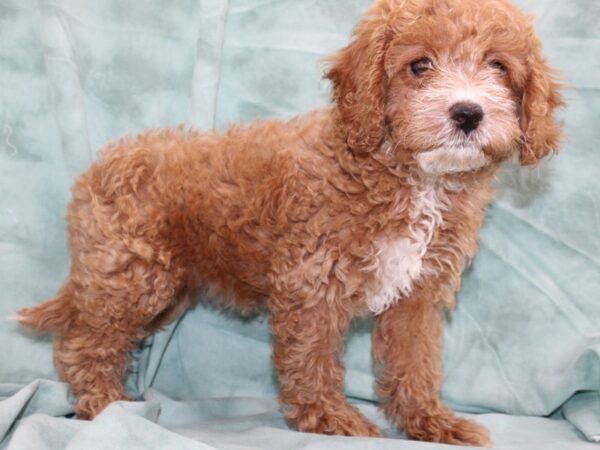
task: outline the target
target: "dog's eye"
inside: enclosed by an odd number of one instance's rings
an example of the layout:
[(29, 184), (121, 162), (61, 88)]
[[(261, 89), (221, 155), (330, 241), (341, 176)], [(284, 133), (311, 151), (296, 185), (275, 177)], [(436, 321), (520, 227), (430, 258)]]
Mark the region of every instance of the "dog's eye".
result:
[(504, 74), (508, 73), (506, 68), (500, 61), (496, 60), (493, 60), (489, 62), (489, 66), (496, 70)]
[(410, 69), (413, 75), (420, 76), (429, 70), (433, 68), (433, 62), (428, 58), (421, 58), (421, 59), (414, 61), (410, 64)]

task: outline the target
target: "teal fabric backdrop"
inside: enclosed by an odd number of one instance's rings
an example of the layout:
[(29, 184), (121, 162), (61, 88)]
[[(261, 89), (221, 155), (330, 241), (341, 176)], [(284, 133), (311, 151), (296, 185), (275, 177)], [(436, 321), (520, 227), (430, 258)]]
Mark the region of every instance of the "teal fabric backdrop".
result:
[[(243, 320), (200, 306), (142, 345), (128, 379), (129, 390), (145, 401), (113, 404), (92, 423), (72, 419), (72, 399), (53, 371), (50, 340), (23, 330), (7, 319), (15, 310), (53, 295), (68, 270), (64, 216), (71, 180), (91, 162), (98, 148), (106, 141), (148, 128), (186, 123), (204, 129), (265, 117), (287, 117), (328, 103), (328, 85), (319, 79), (323, 69), (320, 59), (346, 43), (351, 27), (371, 0), (135, 0), (0, 0), (0, 335), (0, 448), (19, 449), (173, 448), (182, 449), (232, 448), (438, 448), (435, 444), (407, 442), (390, 428), (376, 410), (369, 352), (370, 320), (357, 321), (346, 345), (346, 395), (388, 432), (388, 440), (347, 439), (299, 434), (288, 430), (276, 403), (266, 318)], [(600, 3), (596, 0), (517, 0), (523, 9), (535, 15), (548, 59), (564, 74), (568, 107), (563, 114), (567, 137), (560, 155), (529, 171), (510, 166), (498, 177), (498, 197), (487, 213), (477, 256), (466, 272), (456, 312), (448, 318), (445, 337), (443, 398), (463, 413), (483, 413), (475, 418), (490, 427), (496, 448), (583, 449), (594, 446), (584, 439), (600, 440), (600, 121)]]

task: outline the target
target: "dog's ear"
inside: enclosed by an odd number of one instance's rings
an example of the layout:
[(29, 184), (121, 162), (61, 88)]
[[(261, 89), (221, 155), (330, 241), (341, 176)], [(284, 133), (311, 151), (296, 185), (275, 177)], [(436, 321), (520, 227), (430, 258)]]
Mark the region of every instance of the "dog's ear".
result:
[(553, 115), (555, 109), (564, 104), (559, 91), (559, 85), (555, 80), (555, 75), (553, 71), (547, 64), (541, 53), (541, 43), (533, 37), (535, 43), (529, 57), (526, 79), (521, 102), (521, 117), (522, 141), (520, 147), (520, 161), (522, 165), (533, 165), (549, 153), (557, 151), (560, 137), (560, 128)]
[(391, 11), (391, 3), (387, 0), (380, 0), (369, 10), (353, 31), (353, 37), (351, 43), (329, 59), (330, 68), (323, 76), (331, 81), (333, 89), (333, 99), (336, 105), (338, 116), (338, 125), (346, 138), (348, 146), (356, 152), (367, 152), (379, 146), (384, 137), (384, 104), (387, 82), (384, 67), (384, 58), (389, 38), (387, 22)]

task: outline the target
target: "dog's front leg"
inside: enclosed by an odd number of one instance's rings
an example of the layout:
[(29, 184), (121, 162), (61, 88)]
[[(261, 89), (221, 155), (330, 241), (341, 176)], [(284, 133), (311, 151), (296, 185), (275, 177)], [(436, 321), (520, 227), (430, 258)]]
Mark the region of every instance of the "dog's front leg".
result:
[(300, 291), (290, 292), (279, 292), (273, 295), (270, 302), (273, 342), (273, 361), (279, 375), (280, 397), (288, 422), (300, 431), (349, 436), (381, 436), (381, 432), (373, 425), (356, 409), (346, 402), (343, 385), (344, 371), (340, 358), (343, 337), (347, 330), (351, 318), (349, 313), (317, 293), (305, 299)]
[(455, 416), (439, 399), (441, 383), (441, 345), (443, 305), (422, 292), (401, 300), (391, 308), (376, 317), (373, 338), (373, 358), (379, 370), (376, 388), (382, 402), (382, 407), (387, 417), (414, 439), (452, 444), (486, 446), (490, 444), (487, 430), (474, 422)]

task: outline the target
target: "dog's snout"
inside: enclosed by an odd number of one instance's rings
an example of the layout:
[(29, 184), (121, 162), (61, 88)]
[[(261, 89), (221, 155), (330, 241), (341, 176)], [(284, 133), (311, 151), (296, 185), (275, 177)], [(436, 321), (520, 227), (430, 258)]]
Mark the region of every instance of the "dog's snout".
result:
[(455, 123), (456, 127), (462, 130), (467, 134), (468, 134), (476, 129), (483, 118), (484, 114), (481, 106), (475, 103), (467, 102), (460, 102), (453, 105), (449, 110), (451, 118)]

